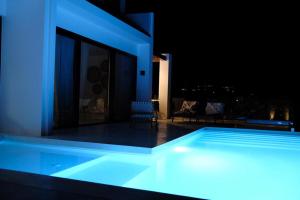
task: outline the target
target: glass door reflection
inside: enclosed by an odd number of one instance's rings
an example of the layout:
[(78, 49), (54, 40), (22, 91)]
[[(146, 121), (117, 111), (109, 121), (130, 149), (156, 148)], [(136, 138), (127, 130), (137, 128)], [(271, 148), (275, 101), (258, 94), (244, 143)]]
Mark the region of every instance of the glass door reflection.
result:
[(92, 124), (97, 123), (104, 122), (108, 120), (109, 110), (109, 89), (110, 53), (109, 51), (103, 48), (98, 47), (85, 42), (81, 42), (81, 52), (80, 75), (80, 86), (79, 113), (79, 125), (88, 124)]

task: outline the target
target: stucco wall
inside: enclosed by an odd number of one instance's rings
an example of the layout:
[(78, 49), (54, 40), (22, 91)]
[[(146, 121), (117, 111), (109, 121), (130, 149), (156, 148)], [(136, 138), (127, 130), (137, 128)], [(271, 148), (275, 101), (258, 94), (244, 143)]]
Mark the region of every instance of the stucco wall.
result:
[(31, 135), (39, 135), (41, 131), (42, 109), (42, 75), (44, 40), (44, 24), (45, 2), (38, 0), (28, 0), (24, 1), (12, 0), (8, 0), (7, 5), (6, 15), (3, 19), (2, 42), (2, 50), (1, 87), (1, 101), (0, 124), (1, 132), (10, 133), (17, 133)]
[(0, 16), (2, 16), (6, 14), (6, 0), (0, 0)]

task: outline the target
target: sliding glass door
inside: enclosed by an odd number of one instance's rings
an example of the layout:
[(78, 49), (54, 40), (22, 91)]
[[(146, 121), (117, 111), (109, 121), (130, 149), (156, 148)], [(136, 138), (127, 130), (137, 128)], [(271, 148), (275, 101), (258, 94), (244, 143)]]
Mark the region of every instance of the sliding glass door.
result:
[(110, 54), (109, 50), (92, 45), (85, 42), (81, 42), (81, 52), (80, 75), (80, 85), (79, 108), (79, 124), (91, 124), (103, 122), (108, 120), (109, 114), (109, 86), (110, 58)]
[(80, 125), (94, 124), (111, 121), (121, 121), (128, 120), (130, 116), (130, 111), (131, 101), (135, 101), (137, 66), (137, 59), (136, 57), (90, 40), (64, 30), (58, 29), (56, 41), (56, 55), (55, 76), (54, 123), (56, 128), (73, 127)]
[(76, 109), (75, 84), (76, 83), (75, 76), (75, 67), (74, 69), (75, 63), (76, 53), (75, 48), (76, 42), (74, 39), (66, 37), (62, 35), (57, 34), (56, 41), (56, 53), (55, 72), (54, 107), (54, 127), (71, 127), (77, 123)]
[(115, 52), (113, 57), (114, 63), (112, 75), (113, 82), (111, 93), (112, 93), (111, 98), (111, 118), (115, 121), (121, 121), (128, 120), (130, 116), (131, 108), (131, 102), (136, 100), (136, 84), (137, 62), (136, 57), (120, 52)]

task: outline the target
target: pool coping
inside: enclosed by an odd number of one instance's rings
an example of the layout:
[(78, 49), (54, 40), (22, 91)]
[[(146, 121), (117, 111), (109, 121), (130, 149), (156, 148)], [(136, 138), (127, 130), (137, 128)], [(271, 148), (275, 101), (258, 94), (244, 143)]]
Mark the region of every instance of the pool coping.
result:
[[(15, 141), (24, 142), (36, 145), (47, 145), (51, 146), (53, 145), (63, 147), (69, 147), (83, 150), (94, 151), (98, 151), (122, 153), (129, 153), (146, 154), (150, 155), (159, 152), (163, 151), (169, 148), (169, 147), (187, 140), (187, 139), (191, 139), (200, 134), (199, 132), (207, 130), (212, 131), (228, 131), (232, 132), (233, 128), (211, 127), (204, 127), (197, 130), (191, 132), (187, 134), (155, 147), (146, 147), (123, 145), (112, 144), (89, 142), (78, 141), (46, 138), (16, 135), (0, 134), (0, 139), (7, 139), (11, 141)], [(271, 130), (248, 129), (238, 128), (234, 128), (235, 131), (246, 132), (256, 134), (262, 134), (266, 133), (274, 135), (295, 136), (300, 137), (300, 132), (281, 131)]]
[(0, 139), (6, 139), (10, 141), (22, 142), (39, 146), (40, 145), (44, 145), (64, 147), (68, 147), (85, 150), (92, 151), (98, 151), (122, 153), (131, 153), (146, 154), (150, 155), (164, 150), (174, 145), (194, 136), (199, 134), (199, 131), (207, 129), (204, 127), (186, 134), (180, 137), (174, 139), (170, 141), (159, 145), (155, 147), (145, 147), (135, 146), (121, 145), (101, 143), (87, 142), (68, 140), (46, 138), (27, 136), (0, 134)]
[(64, 140), (58, 139), (44, 138), (36, 137), (20, 136), (14, 135), (0, 134), (0, 139), (1, 141), (1, 137), (10, 141), (23, 142), (24, 142), (36, 145), (46, 145), (66, 147), (96, 151), (104, 151), (126, 153), (136, 153), (151, 154), (151, 148), (134, 146), (123, 145), (109, 144), (102, 143), (84, 142), (80, 141)]

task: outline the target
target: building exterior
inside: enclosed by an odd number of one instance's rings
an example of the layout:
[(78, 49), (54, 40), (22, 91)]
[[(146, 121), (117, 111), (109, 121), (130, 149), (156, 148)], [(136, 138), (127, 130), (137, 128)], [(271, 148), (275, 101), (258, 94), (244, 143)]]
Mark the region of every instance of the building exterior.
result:
[(152, 94), (152, 72), (153, 38), (154, 18), (153, 13), (131, 14), (126, 16), (136, 24), (140, 26), (145, 31), (140, 31), (132, 26), (117, 18), (100, 8), (85, 0), (0, 0), (0, 14), (2, 19), (1, 56), (0, 99), (0, 131), (4, 133), (12, 133), (29, 135), (34, 136), (46, 135), (50, 133), (54, 125), (55, 99), (55, 70), (57, 55), (57, 34), (59, 29), (76, 35), (94, 43), (100, 44), (117, 52), (121, 52), (132, 56), (136, 58), (136, 81), (135, 96), (138, 101), (147, 101), (151, 100)]

